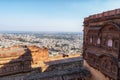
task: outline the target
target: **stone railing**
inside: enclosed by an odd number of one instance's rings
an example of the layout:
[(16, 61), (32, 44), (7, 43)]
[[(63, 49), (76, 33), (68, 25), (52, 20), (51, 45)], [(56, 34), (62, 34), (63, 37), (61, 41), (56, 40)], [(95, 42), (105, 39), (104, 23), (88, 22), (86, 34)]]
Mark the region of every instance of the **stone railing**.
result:
[[(47, 68), (45, 71), (45, 72), (54, 71), (65, 70), (69, 69), (69, 70), (77, 68), (83, 67), (83, 59), (81, 57), (77, 57), (75, 58), (71, 58), (59, 60), (52, 61), (46, 62), (44, 63), (49, 66)], [(42, 67), (41, 66), (41, 68), (42, 68)]]
[(20, 62), (11, 63), (13, 64), (9, 63), (8, 63), (4, 65), (0, 65), (0, 77), (8, 75), (11, 75), (19, 73), (27, 72), (32, 70), (31, 65), (31, 61), (18, 61)]

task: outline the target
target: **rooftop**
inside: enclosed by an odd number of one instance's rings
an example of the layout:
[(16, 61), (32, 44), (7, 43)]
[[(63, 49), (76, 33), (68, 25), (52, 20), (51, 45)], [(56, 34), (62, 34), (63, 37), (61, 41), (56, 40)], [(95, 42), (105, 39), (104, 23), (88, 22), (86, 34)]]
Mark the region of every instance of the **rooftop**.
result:
[(120, 15), (120, 9), (114, 9), (116, 10), (112, 10), (100, 13), (88, 16), (89, 17), (84, 18), (84, 21), (87, 21), (93, 19), (98, 19), (99, 18), (112, 16), (116, 15)]

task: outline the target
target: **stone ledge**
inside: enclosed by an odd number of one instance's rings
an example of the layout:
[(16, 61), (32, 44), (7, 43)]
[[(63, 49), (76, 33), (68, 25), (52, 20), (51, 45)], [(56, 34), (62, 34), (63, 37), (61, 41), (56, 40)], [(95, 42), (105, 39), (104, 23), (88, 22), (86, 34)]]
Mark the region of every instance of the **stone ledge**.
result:
[[(75, 74), (76, 75), (77, 73), (77, 77), (82, 78), (92, 77), (91, 76), (91, 75), (89, 71), (87, 69), (83, 68), (73, 68), (75, 69), (61, 71), (56, 71), (46, 72), (35, 74), (29, 75), (24, 78), (26, 80), (35, 80), (39, 79), (37, 80), (41, 79), (45, 80), (44, 79), (46, 80), (50, 78), (58, 77), (62, 77), (65, 78), (67, 76), (71, 77), (69, 76), (74, 77), (73, 75)], [(66, 80), (68, 79), (63, 79)]]

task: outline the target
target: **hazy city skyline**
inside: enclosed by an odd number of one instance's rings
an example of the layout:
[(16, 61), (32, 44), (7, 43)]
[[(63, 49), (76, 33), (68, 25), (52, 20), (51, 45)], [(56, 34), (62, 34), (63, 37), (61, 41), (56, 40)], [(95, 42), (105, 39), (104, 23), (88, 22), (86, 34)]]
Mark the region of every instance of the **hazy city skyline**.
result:
[(120, 2), (119, 0), (113, 1), (115, 0), (91, 0), (93, 1), (87, 0), (0, 0), (0, 31), (55, 31), (72, 32), (77, 32), (81, 31), (82, 33), (83, 27), (82, 28), (83, 23), (83, 19), (89, 15), (106, 11), (113, 9), (119, 8), (120, 6), (119, 4)]

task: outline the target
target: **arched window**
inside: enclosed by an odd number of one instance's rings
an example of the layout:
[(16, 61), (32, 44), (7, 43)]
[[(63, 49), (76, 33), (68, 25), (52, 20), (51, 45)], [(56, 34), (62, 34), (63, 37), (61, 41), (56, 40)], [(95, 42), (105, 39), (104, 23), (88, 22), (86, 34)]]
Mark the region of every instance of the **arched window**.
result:
[(108, 47), (112, 47), (113, 41), (112, 43), (112, 39), (109, 39), (108, 41), (108, 45), (107, 43)]
[(119, 41), (118, 40), (114, 40), (114, 48), (117, 49), (119, 48)]
[(93, 39), (92, 41), (92, 36), (90, 39), (90, 43), (92, 43)]
[(100, 44), (100, 38), (97, 39), (97, 44)]

